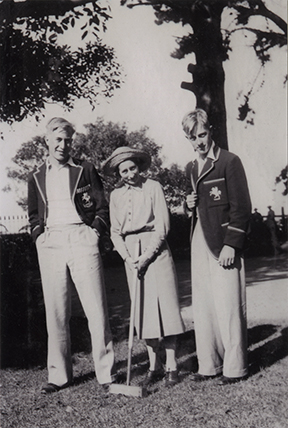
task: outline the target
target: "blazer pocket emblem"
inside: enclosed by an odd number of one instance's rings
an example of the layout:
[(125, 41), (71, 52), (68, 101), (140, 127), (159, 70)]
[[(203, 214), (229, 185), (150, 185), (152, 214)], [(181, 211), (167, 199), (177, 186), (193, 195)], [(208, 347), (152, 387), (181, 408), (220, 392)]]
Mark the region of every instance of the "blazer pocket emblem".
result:
[(87, 193), (89, 192), (83, 192), (83, 194), (81, 196), (81, 200), (84, 208), (90, 208), (93, 204), (92, 200), (91, 202), (91, 196)]
[(228, 198), (225, 177), (217, 179), (211, 180), (210, 180), (203, 182), (204, 186), (204, 190), (205, 198), (207, 201), (208, 207), (214, 207), (222, 205), (227, 205), (228, 203)]
[(219, 201), (221, 199), (221, 195), (222, 193), (220, 189), (216, 186), (215, 186), (210, 190), (209, 194), (213, 199), (215, 201)]

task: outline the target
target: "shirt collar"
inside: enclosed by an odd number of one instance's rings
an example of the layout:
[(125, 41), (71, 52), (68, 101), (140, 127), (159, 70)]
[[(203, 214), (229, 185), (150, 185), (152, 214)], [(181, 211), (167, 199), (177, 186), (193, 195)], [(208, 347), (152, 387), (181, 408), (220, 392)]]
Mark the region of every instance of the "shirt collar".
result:
[(215, 161), (216, 159), (214, 152), (215, 144), (213, 140), (209, 151), (207, 157)]
[[(58, 166), (55, 166), (58, 170), (59, 170), (64, 167), (68, 165), (72, 166), (76, 166), (76, 165), (73, 160), (71, 156), (70, 156), (68, 160), (65, 164), (62, 164)], [(50, 170), (51, 170), (52, 166), (53, 166), (55, 165), (52, 165), (49, 159), (49, 156), (46, 160), (47, 169)]]
[(122, 190), (123, 194), (127, 192), (129, 190), (138, 191), (136, 192), (141, 192), (143, 191), (143, 187), (144, 179), (145, 178), (141, 177), (141, 186), (131, 186), (125, 183), (124, 184), (121, 188), (122, 188)]
[[(212, 143), (208, 153), (205, 159), (205, 162), (207, 158), (208, 160), (208, 158), (214, 160), (215, 162), (216, 158), (214, 152), (215, 144), (213, 140)], [(199, 159), (201, 162), (201, 159), (199, 155)]]

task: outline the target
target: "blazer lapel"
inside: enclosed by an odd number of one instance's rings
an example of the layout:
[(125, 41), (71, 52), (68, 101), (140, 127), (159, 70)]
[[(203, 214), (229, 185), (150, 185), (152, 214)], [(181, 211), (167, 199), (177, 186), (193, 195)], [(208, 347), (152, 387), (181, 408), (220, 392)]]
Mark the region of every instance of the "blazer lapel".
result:
[(213, 169), (214, 165), (214, 161), (212, 159), (208, 158), (205, 163), (199, 177), (198, 176), (197, 182), (201, 180), (205, 175)]
[(205, 163), (200, 175), (197, 180), (196, 185), (198, 185), (199, 181), (205, 177), (214, 167), (215, 162), (217, 162), (219, 158), (220, 153), (220, 149), (217, 145), (216, 147), (215, 145), (214, 152), (215, 159), (208, 158), (206, 162)]
[(192, 188), (193, 186), (195, 193), (196, 191), (196, 185), (198, 177), (198, 169), (199, 167), (198, 162), (199, 161), (195, 160), (192, 165), (191, 172), (191, 178)]
[(80, 178), (83, 168), (81, 165), (76, 165), (74, 166), (70, 165), (69, 170), (70, 184), (70, 188), (71, 200), (73, 201), (74, 199), (78, 183), (79, 183)]
[(42, 198), (44, 203), (46, 204), (47, 200), (46, 187), (46, 163), (43, 163), (37, 170), (33, 175), (34, 175), (35, 181), (37, 185), (39, 192)]

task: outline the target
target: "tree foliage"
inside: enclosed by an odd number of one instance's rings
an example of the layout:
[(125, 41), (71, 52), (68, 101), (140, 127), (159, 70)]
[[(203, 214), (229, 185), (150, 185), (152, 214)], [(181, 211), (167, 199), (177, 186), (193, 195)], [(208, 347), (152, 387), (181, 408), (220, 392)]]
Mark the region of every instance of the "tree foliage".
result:
[(48, 154), (48, 151), (46, 143), (43, 137), (36, 136), (29, 141), (25, 143), (23, 143), (16, 153), (16, 154), (12, 159), (12, 161), (16, 167), (12, 169), (8, 167), (8, 177), (19, 182), (27, 181), (29, 172), (34, 169), (44, 161)]
[(279, 175), (279, 176), (276, 177), (275, 182), (276, 184), (281, 183), (283, 183), (284, 187), (284, 189), (282, 193), (284, 196), (288, 195), (288, 164), (286, 167), (282, 169)]
[[(97, 0), (92, 1), (76, 0), (27, 0), (20, 2), (8, 0), (0, 4), (0, 119), (9, 123), (22, 120), (30, 115), (36, 115), (36, 119), (43, 110), (46, 103), (58, 102), (71, 111), (76, 99), (83, 98), (88, 100), (93, 109), (96, 105), (98, 93), (109, 98), (121, 84), (119, 64), (115, 60), (114, 50), (104, 44), (98, 36), (100, 26), (105, 29), (105, 23), (109, 16), (105, 7), (100, 7)], [(74, 42), (77, 34), (79, 34), (79, 47), (84, 39), (90, 39), (83, 47), (73, 50), (65, 44), (61, 44), (61, 36), (69, 30)], [(76, 28), (82, 22), (81, 30), (76, 32)]]
[[(182, 82), (182, 88), (192, 91), (195, 95), (197, 107), (203, 108), (209, 115), (213, 128), (215, 140), (222, 148), (227, 148), (226, 112), (224, 88), (225, 77), (223, 62), (229, 59), (229, 53), (231, 49), (231, 37), (237, 31), (242, 30), (253, 35), (252, 46), (263, 68), (270, 59), (270, 50), (274, 47), (281, 47), (287, 44), (287, 23), (266, 6), (270, 2), (262, 0), (137, 0), (121, 0), (122, 5), (126, 4), (131, 8), (143, 5), (154, 7), (157, 25), (170, 22), (178, 23), (182, 25), (189, 25), (192, 31), (187, 35), (176, 38), (178, 46), (172, 54), (174, 58), (181, 59), (194, 53), (196, 62), (188, 65), (188, 70), (193, 76), (192, 82)], [(243, 97), (244, 101), (239, 107), (239, 114), (238, 119), (253, 124), (253, 111), (249, 104), (253, 91), (253, 85)], [(227, 8), (231, 11), (232, 18), (230, 28), (223, 28), (222, 23), (223, 12)], [(254, 17), (261, 18), (261, 28), (255, 27)]]
[[(145, 150), (151, 155), (152, 161), (151, 166), (145, 175), (159, 181), (163, 186), (168, 206), (172, 209), (181, 205), (183, 201), (185, 189), (185, 173), (178, 165), (174, 164), (168, 169), (163, 166), (163, 161), (161, 157), (161, 146), (157, 145), (152, 139), (147, 136), (148, 128), (144, 127), (137, 131), (128, 132), (126, 125), (111, 122), (105, 123), (102, 118), (98, 118), (94, 124), (90, 123), (85, 125), (86, 133), (76, 133), (73, 143), (71, 154), (75, 157), (90, 161), (97, 169), (102, 177), (104, 185), (105, 191), (108, 197), (118, 180), (118, 177), (106, 177), (101, 174), (101, 167), (103, 163), (117, 147), (124, 146), (128, 146)], [(23, 143), (12, 160), (14, 164), (8, 171), (8, 177), (19, 184), (26, 184), (29, 172), (41, 164), (48, 154), (47, 146), (43, 137), (38, 136), (27, 142)], [(25, 208), (28, 200), (22, 197), (18, 200), (18, 204)]]

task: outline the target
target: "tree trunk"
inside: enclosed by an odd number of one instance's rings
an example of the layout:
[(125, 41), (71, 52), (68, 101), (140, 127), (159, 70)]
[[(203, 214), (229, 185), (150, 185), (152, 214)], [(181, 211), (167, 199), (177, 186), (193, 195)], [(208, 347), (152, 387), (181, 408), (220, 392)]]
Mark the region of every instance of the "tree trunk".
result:
[(188, 71), (193, 74), (193, 83), (182, 82), (181, 88), (191, 90), (195, 94), (197, 107), (205, 110), (209, 117), (213, 130), (213, 138), (217, 144), (222, 148), (228, 149), (226, 120), (226, 113), (224, 87), (225, 77), (223, 66), (223, 61), (228, 57), (223, 48), (223, 44), (220, 23), (221, 25), (221, 15), (223, 11), (223, 5), (215, 3), (208, 7), (195, 10), (191, 15), (191, 26), (193, 30), (193, 49), (195, 53), (196, 61), (196, 65), (190, 64), (188, 67)]

